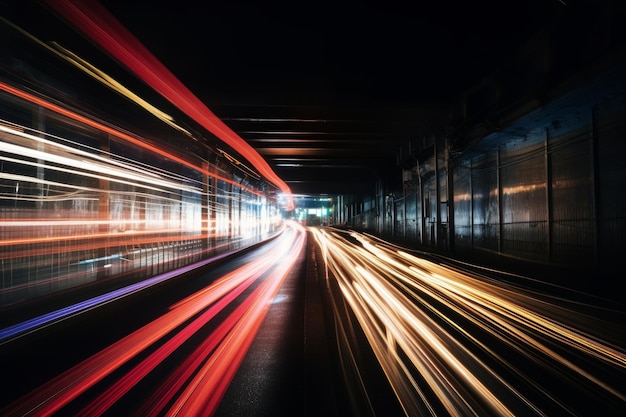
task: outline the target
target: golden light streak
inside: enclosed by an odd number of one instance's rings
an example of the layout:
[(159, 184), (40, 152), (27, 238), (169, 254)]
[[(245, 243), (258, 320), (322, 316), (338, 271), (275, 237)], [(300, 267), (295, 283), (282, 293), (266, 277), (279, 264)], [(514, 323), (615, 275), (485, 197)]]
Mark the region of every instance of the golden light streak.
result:
[(49, 45), (28, 32), (1, 17), (0, 18), (5, 24), (9, 25), (15, 30), (45, 49), (70, 63), (101, 83), (137, 104), (166, 124), (192, 137), (192, 134), (185, 129), (174, 122), (173, 117), (157, 108), (137, 95), (110, 76), (87, 61), (69, 50), (54, 42)]
[(58, 55), (98, 81), (132, 101), (168, 125), (182, 132), (188, 136), (192, 137), (191, 133), (179, 125), (174, 122), (173, 117), (160, 110), (134, 93), (110, 76), (87, 61), (70, 51), (56, 43), (52, 44)]
[[(348, 232), (330, 228), (310, 229), (322, 251), (329, 278), (334, 276), (344, 298), (357, 319), (403, 408), (407, 415), (435, 414), (442, 406), (449, 415), (545, 415), (541, 405), (549, 402), (554, 409), (569, 410), (569, 400), (541, 387), (541, 383), (525, 373), (520, 361), (529, 360), (557, 377), (567, 371), (580, 378), (579, 384), (603, 390), (613, 401), (626, 403), (626, 394), (596, 373), (598, 369), (608, 366), (623, 373), (626, 369), (626, 355), (624, 346), (615, 345), (585, 323), (600, 323), (600, 318), (592, 318), (567, 306), (567, 302), (505, 282), (497, 282), (480, 275), (463, 272), (417, 257), (379, 240), (375, 242), (363, 235), (352, 231), (349, 236), (359, 244), (352, 244), (346, 237)], [(470, 324), (482, 333), (490, 335), (516, 353), (520, 359), (515, 363), (497, 353), (478, 337), (461, 325), (462, 321)], [(567, 349), (586, 360), (580, 363), (575, 362), (563, 353)], [(533, 386), (533, 397), (521, 393), (521, 383)], [(499, 368), (507, 369), (508, 375), (498, 373)], [(534, 398), (541, 398), (542, 404), (533, 403)], [(424, 381), (432, 394), (424, 390)]]

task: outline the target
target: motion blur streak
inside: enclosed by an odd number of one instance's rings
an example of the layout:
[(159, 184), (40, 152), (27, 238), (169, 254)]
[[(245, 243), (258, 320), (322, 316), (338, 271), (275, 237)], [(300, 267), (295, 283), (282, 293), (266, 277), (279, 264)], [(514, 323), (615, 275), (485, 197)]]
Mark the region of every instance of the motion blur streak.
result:
[[(328, 276), (336, 279), (341, 293), (356, 317), (407, 415), (434, 415), (442, 408), (448, 415), (479, 416), (547, 415), (546, 405), (560, 413), (576, 413), (570, 403), (573, 391), (555, 392), (527, 371), (524, 362), (541, 367), (541, 375), (557, 379), (581, 391), (602, 392), (611, 401), (625, 405), (626, 397), (619, 385), (602, 380), (603, 375), (623, 374), (626, 369), (626, 354), (618, 335), (613, 341), (599, 334), (614, 324), (575, 310), (576, 302), (561, 299), (503, 281), (496, 282), (485, 276), (444, 266), (415, 256), (379, 241), (375, 242), (364, 235), (353, 232), (346, 238), (347, 232), (329, 228), (311, 229), (322, 250)], [(492, 346), (495, 340), (514, 354), (505, 354)], [(616, 328), (615, 334), (624, 334), (622, 328)], [(341, 308), (334, 299), (335, 309)]]
[[(0, 412), (4, 416), (48, 416), (55, 413), (138, 355), (165, 337), (169, 339), (121, 377), (82, 410), (81, 415), (100, 415), (109, 408), (137, 383), (193, 335), (202, 330), (205, 325), (240, 296), (246, 297), (238, 306), (205, 340), (201, 345), (164, 383), (152, 399), (143, 406), (151, 414), (158, 414), (173, 400), (180, 387), (184, 387), (183, 393), (168, 412), (168, 415), (212, 415), (217, 407), (267, 312), (271, 302), (303, 249), (306, 236), (303, 227), (292, 223), (275, 242), (271, 242), (267, 253), (248, 264), (224, 276), (197, 293), (174, 305), (167, 313), (77, 365), (18, 400)], [(248, 296), (243, 292), (258, 280), (259, 284)], [(184, 324), (196, 316), (190, 323)]]
[(182, 268), (159, 275), (105, 294), (59, 309), (0, 330), (0, 344), (4, 343), (18, 337), (69, 317), (94, 308), (98, 306), (126, 296), (160, 283), (172, 278), (176, 277), (185, 272), (191, 271), (213, 262), (228, 255), (228, 252), (218, 256), (204, 260)]
[[(0, 305), (7, 305), (42, 294), (134, 271), (144, 277), (192, 263), (220, 251), (251, 243), (256, 234), (278, 230), (277, 202), (271, 199), (251, 181), (245, 181), (200, 159), (186, 160), (142, 138), (69, 110), (19, 88), (0, 82), (0, 90), (20, 99), (10, 104), (18, 111), (45, 108), (49, 124), (68, 122), (68, 127), (49, 133), (44, 125), (35, 128), (0, 119), (1, 163), (3, 167), (0, 177), (0, 203), (2, 207), (0, 223), (0, 273), (3, 278), (0, 290)], [(79, 135), (72, 133), (76, 121), (86, 130)], [(167, 159), (168, 169), (152, 162), (154, 156), (158, 160)]]
[[(197, 374), (166, 415), (171, 416), (180, 415), (209, 416), (214, 413), (218, 405), (255, 336), (269, 308), (271, 301), (276, 295), (288, 273), (304, 247), (305, 237), (304, 230), (300, 229), (299, 234), (290, 245), (282, 248), (282, 253), (286, 253), (286, 261), (280, 263), (255, 291), (241, 306), (242, 311), (235, 317), (229, 319), (232, 324), (229, 334), (222, 341), (215, 352)], [(271, 253), (272, 257), (276, 257), (276, 253)]]
[(33, 35), (0, 17), (3, 22), (9, 25), (36, 43), (41, 47), (46, 49), (61, 58), (67, 61), (101, 83), (116, 91), (134, 102), (146, 110), (165, 123), (182, 132), (190, 136), (189, 132), (174, 122), (172, 117), (149, 103), (125, 87), (109, 75), (95, 66), (57, 43), (53, 42), (49, 45), (37, 38)]
[[(171, 153), (143, 141), (123, 132), (91, 119), (66, 109), (48, 101), (40, 98), (7, 84), (0, 82), (0, 89), (16, 96), (41, 106), (61, 115), (65, 116), (131, 143), (147, 150), (161, 156), (208, 175), (216, 177), (224, 181), (240, 186), (235, 182), (226, 178), (218, 176), (211, 172)], [(242, 187), (255, 194), (261, 194), (254, 190), (248, 187)], [(10, 133), (15, 134), (20, 133), (13, 129), (9, 129)], [(28, 135), (32, 140), (38, 140), (36, 136)], [(7, 127), (1, 126), (5, 129)]]
[[(257, 151), (234, 132), (207, 108), (205, 104), (200, 100), (189, 90), (101, 5), (94, 1), (86, 2), (78, 0), (73, 0), (52, 1), (48, 0), (46, 3), (99, 45), (163, 96), (197, 122), (240, 153), (246, 159), (252, 163), (255, 168), (286, 195), (291, 197), (291, 192), (287, 184), (275, 174), (269, 165)], [(289, 204), (291, 208), (294, 201), (290, 199)]]

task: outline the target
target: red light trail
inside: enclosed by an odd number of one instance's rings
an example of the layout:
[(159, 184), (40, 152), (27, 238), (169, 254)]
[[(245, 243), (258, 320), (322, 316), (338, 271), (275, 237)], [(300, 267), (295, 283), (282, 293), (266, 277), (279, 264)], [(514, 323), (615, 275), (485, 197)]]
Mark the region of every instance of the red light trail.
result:
[[(221, 120), (159, 61), (124, 27), (103, 7), (97, 2), (63, 0), (61, 1), (47, 1), (48, 5), (56, 11), (87, 36), (107, 51), (121, 63), (181, 110), (238, 152), (245, 158), (252, 163), (255, 168), (289, 197), (291, 192), (287, 184), (275, 174), (269, 165), (257, 151), (241, 138)], [(289, 210), (293, 207), (293, 201), (289, 198)]]
[[(245, 297), (237, 306), (170, 375), (144, 404), (142, 414), (149, 415), (212, 415), (219, 404), (265, 317), (274, 298), (304, 247), (306, 236), (303, 226), (293, 223), (267, 253), (251, 262), (225, 275), (213, 283), (171, 306), (168, 312), (49, 381), (1, 411), (4, 416), (49, 416), (57, 413), (88, 390), (108, 377), (155, 344), (166, 338), (162, 345), (122, 375), (97, 397), (84, 407), (80, 414), (84, 416), (100, 415), (114, 404), (185, 342), (241, 296)], [(259, 283), (248, 295), (244, 292), (255, 283)]]

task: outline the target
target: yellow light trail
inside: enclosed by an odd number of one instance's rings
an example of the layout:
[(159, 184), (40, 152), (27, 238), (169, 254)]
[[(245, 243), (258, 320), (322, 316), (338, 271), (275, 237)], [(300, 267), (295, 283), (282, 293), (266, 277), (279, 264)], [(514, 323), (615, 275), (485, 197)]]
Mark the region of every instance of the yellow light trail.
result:
[[(545, 405), (561, 413), (577, 414), (570, 398), (543, 386), (543, 382), (526, 373), (524, 362), (539, 367), (552, 377), (569, 379), (577, 389), (597, 393), (626, 410), (626, 395), (622, 388), (603, 379), (604, 371), (626, 380), (626, 349), (597, 329), (614, 328), (623, 335), (624, 327), (577, 311), (570, 306), (576, 304), (505, 282), (499, 282), (481, 275), (459, 270), (418, 257), (355, 232), (348, 232), (331, 228), (309, 228), (321, 249), (329, 280), (334, 277), (344, 299), (350, 307), (389, 381), (406, 415), (436, 415), (443, 410), (449, 415), (478, 416), (549, 415)], [(335, 299), (335, 309), (342, 308)]]

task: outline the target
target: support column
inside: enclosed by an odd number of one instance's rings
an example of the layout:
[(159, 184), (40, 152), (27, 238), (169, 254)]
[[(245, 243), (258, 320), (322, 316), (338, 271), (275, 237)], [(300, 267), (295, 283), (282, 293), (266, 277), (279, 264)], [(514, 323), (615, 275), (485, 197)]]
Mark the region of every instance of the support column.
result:
[(209, 247), (210, 225), (210, 220), (209, 207), (210, 203), (209, 198), (209, 185), (210, 177), (208, 174), (209, 165), (207, 161), (202, 161), (202, 186), (201, 209), (201, 228), (202, 234), (206, 237), (202, 239), (202, 249), (203, 253), (206, 253)]
[(243, 182), (244, 180), (243, 177), (239, 183), (238, 202), (238, 224), (236, 234), (237, 232), (237, 236), (242, 236), (243, 232), (242, 227), (243, 217), (242, 219), (243, 213)]
[(498, 225), (497, 248), (499, 254), (502, 250), (503, 221), (502, 202), (502, 191), (501, 178), (500, 155), (500, 150), (498, 147), (497, 154), (496, 164), (496, 168), (497, 196), (498, 218)]
[[(41, 182), (37, 184), (37, 193), (36, 208), (39, 210), (43, 208), (43, 203), (45, 195), (45, 184), (43, 183), (45, 175), (44, 161), (38, 158), (37, 163), (37, 179), (41, 181)], [(45, 119), (44, 108), (41, 106), (36, 106), (33, 113), (33, 125), (36, 130), (40, 132), (45, 132)], [(41, 141), (37, 145), (37, 151), (46, 152), (45, 146)], [(39, 136), (43, 136), (43, 134), (39, 134)]]
[(228, 240), (229, 243), (233, 241), (234, 231), (234, 226), (233, 222), (234, 216), (233, 210), (234, 206), (233, 201), (233, 193), (234, 191), (232, 182), (229, 182), (228, 189), (229, 187), (228, 202), (228, 219), (229, 223), (228, 228), (229, 233)]
[(440, 186), (438, 154), (437, 144), (437, 140), (435, 138), (434, 145), (434, 153), (435, 175), (435, 194), (436, 204), (435, 211), (436, 215), (435, 224), (435, 246), (439, 249), (441, 246), (440, 234), (441, 226), (441, 215), (440, 200), (441, 202), (440, 193)]
[(406, 191), (406, 185), (404, 182), (404, 177), (403, 179), (403, 230), (403, 239), (406, 240), (407, 228), (407, 210)]
[[(110, 229), (108, 221), (110, 220), (110, 181), (105, 178), (99, 178), (98, 183), (99, 192), (98, 199), (98, 218), (100, 222), (98, 229), (99, 236), (108, 236)], [(100, 149), (104, 155), (108, 155), (110, 152), (110, 136), (107, 134), (100, 136)], [(108, 237), (106, 237), (100, 241), (103, 243), (98, 249), (98, 253), (97, 257), (101, 259), (107, 256), (109, 250), (104, 243), (107, 243)], [(97, 267), (97, 278), (102, 278), (107, 275), (107, 269)], [(97, 265), (101, 265), (100, 261)]]
[(473, 189), (472, 174), (473, 164), (473, 160), (470, 161), (469, 179), (469, 183), (470, 205), (470, 247), (474, 250), (474, 208)]
[(600, 165), (599, 160), (599, 144), (597, 130), (597, 109), (594, 105), (591, 110), (591, 164), (592, 186), (592, 198), (593, 204), (592, 209), (594, 240), (594, 267), (598, 267), (601, 263), (602, 230), (601, 217), (600, 180), (599, 169)]
[(455, 233), (454, 210), (454, 178), (453, 165), (449, 145), (446, 145), (446, 162), (447, 196), (447, 206), (448, 214), (447, 212), (448, 224), (448, 248), (453, 254), (455, 250)]
[[(218, 185), (216, 176), (210, 176), (209, 179), (209, 237), (210, 235), (209, 246), (210, 250), (214, 250), (217, 245), (217, 203)], [(213, 168), (217, 169), (216, 167)]]
[(549, 141), (549, 130), (545, 129), (544, 153), (545, 173), (546, 176), (545, 180), (546, 188), (545, 186), (546, 209), (546, 230), (547, 252), (548, 263), (552, 261), (553, 249), (553, 221), (552, 186), (552, 170)]

